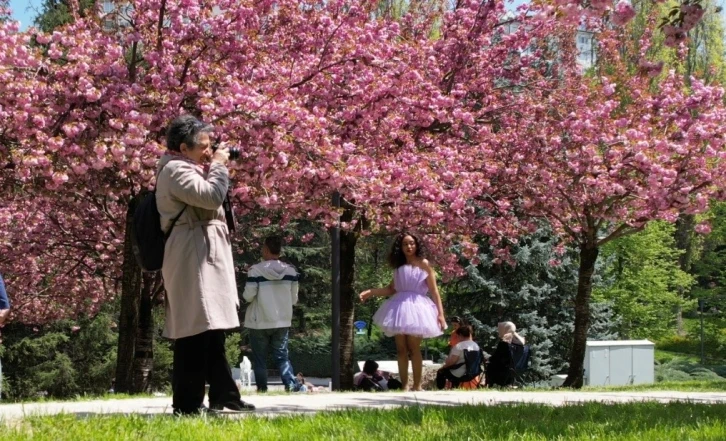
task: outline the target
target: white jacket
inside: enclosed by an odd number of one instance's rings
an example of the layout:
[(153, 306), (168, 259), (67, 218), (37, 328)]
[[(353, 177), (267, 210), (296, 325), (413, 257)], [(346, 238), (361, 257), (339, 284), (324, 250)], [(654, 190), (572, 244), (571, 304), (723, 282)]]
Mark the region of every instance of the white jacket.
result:
[(292, 307), (298, 302), (298, 274), (293, 266), (278, 260), (268, 260), (254, 265), (250, 268), (243, 296), (246, 301), (251, 302), (246, 311), (244, 326), (251, 329), (269, 329), (290, 327), (292, 319)]

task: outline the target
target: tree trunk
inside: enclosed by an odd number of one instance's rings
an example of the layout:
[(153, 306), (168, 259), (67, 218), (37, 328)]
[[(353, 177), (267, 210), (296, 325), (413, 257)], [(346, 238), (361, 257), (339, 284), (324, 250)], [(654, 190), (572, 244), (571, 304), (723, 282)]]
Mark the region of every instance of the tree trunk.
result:
[(298, 320), (298, 332), (303, 333), (307, 330), (306, 321), (305, 309), (302, 305), (298, 304), (296, 308), (294, 309), (294, 313), (296, 316)]
[[(689, 214), (681, 213), (676, 223), (675, 238), (675, 246), (683, 252), (679, 257), (679, 266), (682, 271), (689, 273), (691, 272), (694, 250), (694, 244), (693, 237), (695, 225), (695, 215)], [(677, 334), (682, 336), (686, 334), (683, 321), (682, 308), (679, 304), (675, 312), (676, 318)], [(681, 288), (678, 293), (683, 300), (686, 296), (687, 292)]]
[(140, 298), (138, 314), (138, 327), (136, 331), (136, 336), (133, 366), (133, 381), (131, 393), (151, 393), (151, 383), (153, 372), (153, 346), (154, 338), (153, 299), (154, 292), (156, 287), (161, 284), (161, 277), (160, 273), (153, 274), (145, 273), (143, 276), (143, 284)]
[(128, 393), (133, 392), (133, 368), (137, 334), (137, 330), (139, 322), (139, 305), (141, 297), (142, 273), (135, 259), (131, 244), (132, 224), (133, 215), (137, 205), (138, 201), (135, 197), (129, 204), (126, 216), (126, 226), (124, 242), (124, 258), (122, 266), (122, 286), (120, 311), (118, 329), (119, 329), (115, 388), (115, 392)]
[(579, 388), (583, 387), (584, 360), (586, 348), (587, 334), (589, 329), (590, 319), (590, 300), (592, 288), (592, 279), (599, 250), (597, 245), (590, 243), (582, 246), (580, 250), (580, 263), (578, 273), (578, 283), (577, 294), (575, 300), (575, 322), (574, 337), (571, 350), (569, 364), (568, 375), (562, 386), (566, 387)]
[[(354, 318), (356, 293), (354, 289), (355, 269), (355, 247), (360, 233), (353, 231), (341, 231), (340, 236), (340, 349), (340, 390), (352, 390), (354, 385), (353, 379), (354, 373)], [(349, 222), (353, 219), (354, 209), (346, 208), (340, 221)]]

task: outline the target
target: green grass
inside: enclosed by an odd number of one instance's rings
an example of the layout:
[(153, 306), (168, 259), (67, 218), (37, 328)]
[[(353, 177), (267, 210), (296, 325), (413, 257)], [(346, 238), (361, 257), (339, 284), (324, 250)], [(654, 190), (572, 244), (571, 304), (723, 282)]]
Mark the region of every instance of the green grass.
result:
[(682, 360), (687, 361), (691, 363), (700, 363), (700, 356), (691, 354), (678, 352), (659, 349), (655, 349), (655, 361), (661, 364), (676, 360)]
[(513, 440), (524, 441), (557, 440), (563, 441), (576, 440), (660, 441), (667, 440), (726, 440), (726, 405), (634, 403), (613, 405), (589, 404), (561, 407), (551, 407), (542, 405), (433, 407), (409, 407), (385, 410), (356, 410), (322, 413), (311, 416), (289, 416), (273, 418), (253, 417), (237, 419), (225, 418), (178, 418), (170, 416), (109, 416), (79, 417), (72, 415), (28, 418), (17, 426), (0, 426), (0, 439), (11, 441), (22, 440), (105, 440), (232, 440), (249, 439), (258, 441), (271, 440), (387, 440)]
[(133, 395), (122, 393), (108, 393), (100, 395), (77, 395), (70, 397), (63, 398), (51, 397), (31, 397), (18, 400), (3, 400), (1, 404), (24, 403), (68, 402), (106, 400), (136, 399), (141, 398), (154, 398), (156, 395), (144, 393)]
[(584, 387), (582, 391), (590, 392), (629, 391), (637, 392), (642, 391), (673, 391), (696, 392), (722, 392), (726, 391), (726, 379), (724, 380), (699, 380), (677, 381), (666, 381), (650, 384), (623, 386), (593, 387)]

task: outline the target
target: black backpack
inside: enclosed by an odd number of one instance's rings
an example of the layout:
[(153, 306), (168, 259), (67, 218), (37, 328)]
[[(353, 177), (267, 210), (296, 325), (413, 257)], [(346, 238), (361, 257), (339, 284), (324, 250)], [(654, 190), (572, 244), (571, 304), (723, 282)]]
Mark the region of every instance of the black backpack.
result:
[(132, 242), (132, 248), (138, 264), (144, 272), (155, 272), (162, 268), (165, 244), (174, 226), (185, 210), (186, 205), (182, 210), (172, 221), (169, 229), (166, 234), (161, 230), (160, 216), (157, 206), (155, 194), (155, 190), (142, 193), (139, 197), (139, 202), (133, 214), (131, 238)]

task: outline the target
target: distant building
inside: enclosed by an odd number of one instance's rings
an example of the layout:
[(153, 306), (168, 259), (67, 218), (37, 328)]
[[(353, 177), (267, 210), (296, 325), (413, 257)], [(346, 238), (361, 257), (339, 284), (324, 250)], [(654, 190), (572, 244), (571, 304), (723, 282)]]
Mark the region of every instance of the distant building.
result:
[[(577, 32), (575, 38), (577, 52), (577, 63), (584, 69), (592, 68), (595, 64), (597, 57), (595, 34), (591, 31), (586, 30), (584, 27), (580, 27)], [(516, 19), (516, 15), (511, 11), (502, 16), (503, 27), (506, 34), (516, 32), (520, 25)]]
[(128, 25), (129, 23), (129, 13), (132, 7), (131, 2), (124, 0), (103, 0), (101, 3), (101, 7), (99, 12), (101, 17), (103, 31), (112, 32)]
[(593, 67), (596, 61), (596, 43), (593, 32), (582, 29), (578, 29), (576, 37), (576, 45), (578, 52), (577, 61), (579, 65), (585, 69)]

